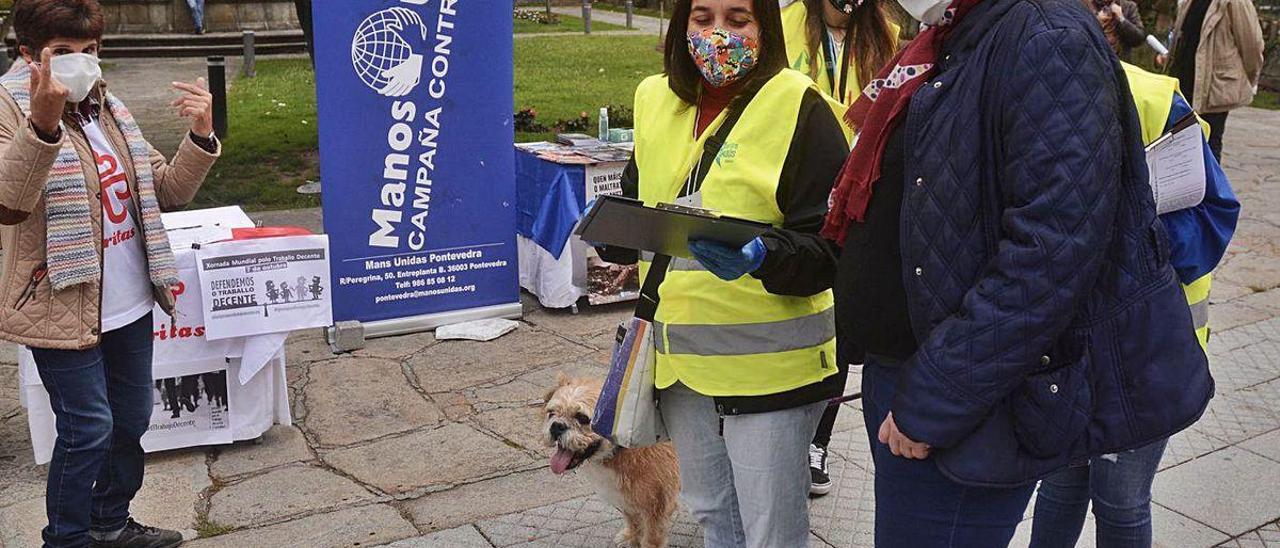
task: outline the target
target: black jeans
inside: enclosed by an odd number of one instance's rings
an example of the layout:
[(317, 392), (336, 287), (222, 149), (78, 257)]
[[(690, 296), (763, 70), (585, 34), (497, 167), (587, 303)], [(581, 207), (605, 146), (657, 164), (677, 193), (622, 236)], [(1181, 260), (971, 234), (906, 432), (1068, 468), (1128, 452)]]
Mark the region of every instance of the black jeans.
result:
[(1200, 117), (1208, 123), (1210, 127), (1210, 135), (1208, 141), (1209, 146), (1213, 154), (1220, 164), (1222, 163), (1222, 157), (1223, 135), (1225, 131), (1225, 124), (1229, 112), (1218, 113), (1200, 114)]
[(152, 314), (148, 314), (127, 326), (103, 334), (99, 346), (83, 351), (32, 349), (35, 363), (55, 415), (57, 436), (49, 469), (46, 496), (47, 525), (42, 534), (46, 546), (56, 548), (89, 546), (89, 531), (108, 533), (122, 529), (130, 516), (128, 507), (143, 482), (144, 452), (139, 441), (149, 427), (153, 403), (152, 356)]

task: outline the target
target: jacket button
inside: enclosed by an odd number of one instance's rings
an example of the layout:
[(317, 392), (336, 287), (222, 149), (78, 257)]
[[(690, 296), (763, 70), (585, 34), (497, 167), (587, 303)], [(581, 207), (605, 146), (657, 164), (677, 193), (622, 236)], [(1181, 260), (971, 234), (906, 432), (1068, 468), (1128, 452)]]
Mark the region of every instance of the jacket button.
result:
[(1051, 358), (1049, 356), (1045, 355), (1040, 358), (1040, 362), (1042, 366), (1047, 366), (1051, 364), (1052, 362)]
[(923, 268), (921, 267), (916, 267), (915, 270), (915, 275), (918, 276), (922, 276), (924, 272)]
[(933, 86), (936, 90), (937, 89), (942, 87), (942, 83), (940, 82), (934, 82)]
[(1059, 391), (1059, 386), (1056, 384), (1051, 384), (1049, 388), (1050, 392), (1056, 395)]
[(916, 179), (915, 183), (917, 187), (919, 187), (923, 185), (924, 181), (925, 180), (921, 177)]
[(93, 327), (90, 331), (93, 336), (96, 336), (100, 334), (100, 329), (97, 327)]

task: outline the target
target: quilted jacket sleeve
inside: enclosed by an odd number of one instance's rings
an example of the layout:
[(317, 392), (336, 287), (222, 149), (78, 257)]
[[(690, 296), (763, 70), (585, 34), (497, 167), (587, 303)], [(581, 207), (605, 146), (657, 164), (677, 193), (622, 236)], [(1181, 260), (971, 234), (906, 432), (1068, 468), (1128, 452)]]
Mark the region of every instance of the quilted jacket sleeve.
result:
[(35, 208), (41, 197), (49, 171), (62, 145), (45, 142), (38, 137), (18, 107), (8, 95), (0, 92), (0, 224), (12, 225), (22, 222)]
[(167, 161), (161, 153), (152, 148), (150, 158), (155, 176), (156, 194), (162, 210), (168, 211), (182, 208), (192, 201), (214, 163), (221, 153), (221, 141), (215, 141), (218, 150), (212, 152), (206, 151), (192, 141), (189, 134), (180, 144), (172, 162)]
[(999, 109), (982, 117), (993, 121), (998, 136), (995, 156), (985, 171), (997, 179), (1000, 227), (996, 250), (955, 311), (924, 337), (917, 353), (904, 365), (892, 409), (898, 427), (910, 438), (942, 449), (956, 445), (979, 425), (993, 405), (1014, 391), (1067, 328), (1076, 310), (1093, 287), (1111, 239), (1122, 183), (1122, 154), (1130, 143), (1121, 125), (1122, 118), (1133, 115), (1122, 108), (1120, 70), (1082, 28), (1054, 28), (1008, 41), (1002, 46), (1008, 65), (992, 61), (985, 86), (1001, 92), (986, 108)]

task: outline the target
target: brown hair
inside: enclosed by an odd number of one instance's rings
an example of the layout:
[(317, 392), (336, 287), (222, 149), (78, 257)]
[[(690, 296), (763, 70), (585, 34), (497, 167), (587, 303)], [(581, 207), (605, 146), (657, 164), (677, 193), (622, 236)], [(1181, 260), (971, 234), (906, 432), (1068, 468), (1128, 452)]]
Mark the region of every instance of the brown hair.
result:
[[(882, 67), (890, 61), (895, 54), (896, 37), (887, 12), (879, 0), (864, 0), (862, 4), (854, 9), (846, 26), (848, 49), (842, 53), (847, 57), (852, 56), (857, 70), (856, 77), (859, 85), (867, 86)], [(810, 59), (816, 59), (820, 54), (821, 43), (825, 40), (826, 24), (823, 19), (823, 4), (830, 0), (803, 0), (807, 13), (807, 43)], [(810, 63), (810, 77), (816, 81), (819, 77), (817, 63)], [(840, 90), (836, 89), (832, 92), (838, 94)], [(841, 84), (837, 82), (833, 87), (837, 87)]]
[[(778, 0), (752, 0), (753, 15), (760, 29), (759, 47), (760, 51), (758, 63), (742, 81), (743, 88), (738, 97), (728, 106), (732, 110), (739, 110), (766, 83), (776, 74), (787, 66), (786, 48)], [(676, 0), (673, 10), (664, 48), (664, 72), (668, 78), (670, 88), (680, 99), (690, 104), (697, 104), (703, 79), (689, 52), (688, 39), (688, 22), (692, 8), (692, 0)]]
[(41, 49), (54, 39), (65, 38), (88, 40), (101, 40), (104, 30), (105, 22), (98, 0), (17, 0), (12, 12), (13, 26), (18, 46), (26, 46), (31, 55), (38, 56)]

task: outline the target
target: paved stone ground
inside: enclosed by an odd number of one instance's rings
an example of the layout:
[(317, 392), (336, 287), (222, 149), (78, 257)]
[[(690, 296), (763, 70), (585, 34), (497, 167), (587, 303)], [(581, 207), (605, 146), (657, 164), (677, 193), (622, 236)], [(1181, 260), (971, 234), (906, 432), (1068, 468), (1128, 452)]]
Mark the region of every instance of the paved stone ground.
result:
[[(338, 547), (390, 545), (400, 547), (607, 546), (622, 522), (577, 476), (553, 477), (540, 441), (540, 399), (558, 372), (602, 375), (614, 324), (628, 314), (626, 305), (587, 310), (580, 315), (541, 309), (529, 302), (519, 330), (492, 343), (438, 342), (429, 334), (374, 340), (364, 351), (333, 356), (316, 331), (297, 335), (288, 344), (289, 384), (297, 426), (274, 428), (261, 442), (150, 455), (147, 481), (134, 507), (136, 514), (151, 524), (186, 530), (196, 548), (256, 546)], [(1226, 137), (1228, 171), (1245, 205), (1244, 219), (1214, 291), (1212, 316), (1217, 331), (1210, 348), (1219, 392), (1202, 421), (1173, 439), (1154, 486), (1156, 538), (1160, 546), (1280, 546), (1280, 146), (1280, 113), (1245, 109), (1232, 114)], [(43, 480), (46, 470), (32, 462), (25, 414), (17, 402), (17, 373), (13, 347), (0, 347), (0, 547), (37, 547), (43, 519)], [(832, 448), (835, 492), (812, 503), (812, 546), (870, 546), (873, 525), (872, 472), (860, 413), (855, 403), (844, 407)], [(674, 546), (702, 546), (697, 527), (683, 511), (671, 541)], [(317, 211), (263, 213), (264, 220), (317, 226)], [(1020, 529), (1015, 545), (1027, 544), (1028, 521)], [(1092, 518), (1081, 546), (1091, 546)]]
[[(177, 116), (170, 104), (180, 94), (170, 86), (173, 81), (193, 82), (199, 77), (207, 77), (207, 61), (202, 58), (185, 58), (181, 59), (112, 59), (103, 62), (104, 80), (108, 82), (112, 92), (126, 102), (151, 144), (168, 157), (172, 156), (190, 126), (190, 122)], [(239, 57), (229, 57), (227, 61), (227, 73), (229, 81), (234, 78), (241, 65)]]

